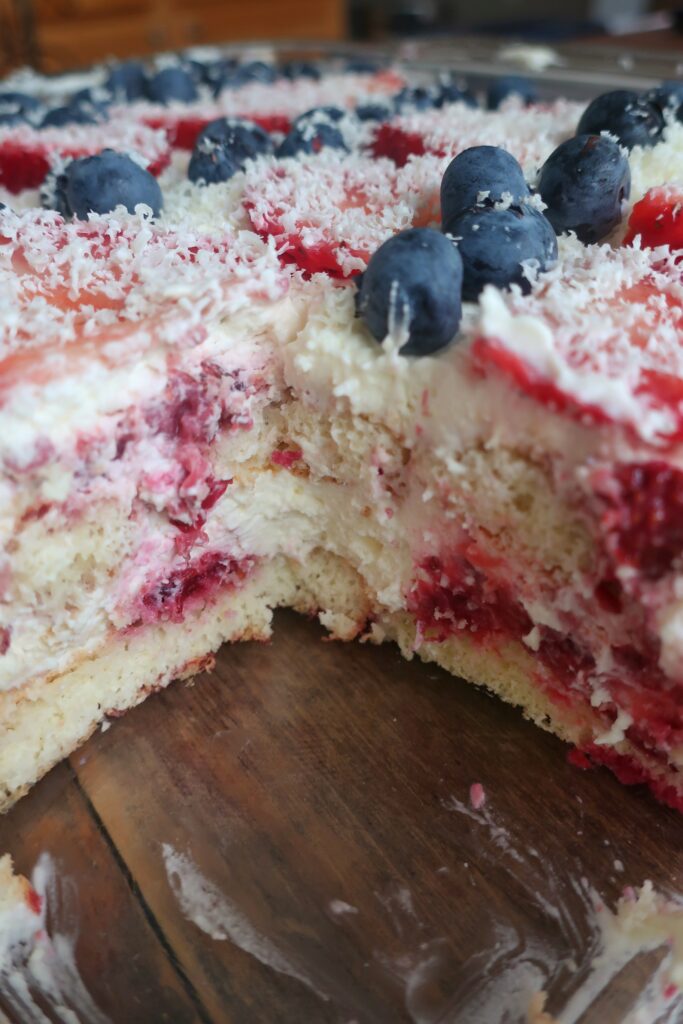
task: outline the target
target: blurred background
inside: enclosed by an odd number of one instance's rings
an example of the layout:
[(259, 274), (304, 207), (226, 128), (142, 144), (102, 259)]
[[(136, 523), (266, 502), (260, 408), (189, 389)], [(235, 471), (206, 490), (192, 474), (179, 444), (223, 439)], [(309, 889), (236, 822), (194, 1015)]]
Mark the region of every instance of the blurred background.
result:
[(680, 50), (683, 62), (683, 13), (674, 0), (553, 0), (467, 0), (0, 0), (0, 72), (27, 62), (49, 72), (83, 66), (110, 56), (123, 57), (210, 43), (273, 39), (389, 43), (398, 39), (438, 37), (442, 43), (450, 36), (478, 34), (553, 43), (613, 41), (648, 49)]

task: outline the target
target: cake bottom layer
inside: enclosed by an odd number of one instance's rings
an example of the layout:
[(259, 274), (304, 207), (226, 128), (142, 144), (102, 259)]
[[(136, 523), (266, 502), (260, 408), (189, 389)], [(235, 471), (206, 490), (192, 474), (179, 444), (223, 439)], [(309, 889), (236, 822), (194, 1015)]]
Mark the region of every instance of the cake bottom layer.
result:
[(317, 613), (331, 633), (343, 640), (355, 636), (367, 620), (370, 607), (357, 575), (332, 555), (314, 552), (304, 566), (281, 556), (256, 569), (238, 589), (230, 589), (180, 622), (163, 622), (114, 635), (95, 652), (64, 673), (0, 695), (0, 810), (6, 810), (54, 765), (77, 748), (108, 717), (116, 717), (176, 679), (189, 678), (210, 666), (215, 652), (226, 642), (269, 639), (273, 608), (284, 605), (306, 613)]
[(316, 614), (335, 639), (350, 640), (362, 633), (371, 642), (395, 641), (408, 659), (417, 654), (424, 661), (436, 663), (453, 675), (483, 686), (507, 702), (517, 706), (538, 725), (573, 745), (584, 768), (594, 762), (607, 764), (624, 782), (646, 782), (661, 800), (683, 810), (683, 786), (675, 767), (622, 737), (604, 746), (605, 721), (586, 700), (557, 701), (539, 681), (538, 667), (530, 650), (514, 637), (487, 644), (463, 631), (440, 641), (419, 641), (419, 629), (409, 612), (386, 612), (354, 569), (337, 556), (318, 549), (303, 563), (281, 556), (258, 566), (240, 586), (220, 593), (214, 601), (194, 611), (181, 622), (160, 622), (111, 636), (98, 650), (64, 673), (0, 695), (0, 810), (6, 810), (55, 764), (75, 749), (109, 716), (117, 716), (176, 679), (191, 677), (211, 665), (213, 654), (226, 642), (269, 639), (273, 609), (282, 605), (307, 614)]

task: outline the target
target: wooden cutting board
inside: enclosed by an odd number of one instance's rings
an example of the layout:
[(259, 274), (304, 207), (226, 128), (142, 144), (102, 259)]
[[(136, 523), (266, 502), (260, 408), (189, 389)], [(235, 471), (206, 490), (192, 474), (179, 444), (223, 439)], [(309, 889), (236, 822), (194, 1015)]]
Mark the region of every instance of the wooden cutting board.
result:
[[(53, 925), (61, 912), (78, 931), (76, 961), (83, 983), (102, 1013), (115, 1024), (204, 1022), (381, 1024), (519, 1021), (531, 989), (547, 986), (556, 1013), (578, 983), (595, 941), (591, 902), (597, 894), (613, 904), (625, 885), (639, 885), (647, 878), (666, 891), (683, 890), (683, 819), (639, 790), (623, 788), (605, 771), (582, 772), (566, 763), (567, 747), (523, 720), (518, 712), (432, 667), (403, 661), (395, 648), (325, 642), (318, 625), (289, 613), (278, 614), (274, 642), (224, 648), (212, 673), (161, 692), (93, 738), (0, 820), (0, 844), (25, 874), (47, 852), (63, 880)], [(586, 1024), (618, 1024), (637, 984), (632, 974), (618, 979), (600, 1008), (584, 1016)], [(473, 808), (469, 788), (476, 782), (484, 788), (484, 806)]]

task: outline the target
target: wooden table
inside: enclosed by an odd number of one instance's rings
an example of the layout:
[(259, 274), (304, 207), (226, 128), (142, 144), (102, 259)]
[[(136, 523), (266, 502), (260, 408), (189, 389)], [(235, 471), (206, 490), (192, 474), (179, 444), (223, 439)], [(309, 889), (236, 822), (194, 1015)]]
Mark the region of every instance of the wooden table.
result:
[[(45, 779), (0, 822), (0, 844), (26, 873), (45, 850), (77, 891), (80, 928), (76, 958), (83, 981), (101, 1010), (116, 1024), (207, 1022), (250, 1024), (457, 1022), (519, 1020), (529, 987), (550, 975), (550, 1007), (557, 1010), (574, 983), (567, 959), (585, 960), (590, 942), (589, 885), (613, 902), (624, 885), (649, 879), (665, 890), (682, 888), (683, 819), (636, 789), (623, 789), (606, 771), (582, 772), (567, 764), (565, 746), (524, 721), (518, 712), (428, 666), (403, 661), (395, 649), (321, 642), (320, 627), (293, 614), (281, 612), (272, 644), (247, 644), (222, 650), (215, 670), (188, 686), (176, 683), (100, 733)], [(211, 906), (212, 923), (199, 928), (164, 867), (164, 849), (169, 860), (195, 870)], [(590, 1021), (606, 1024), (622, 1020), (619, 999), (630, 990), (625, 981)], [(482, 783), (487, 802), (473, 810), (468, 793), (474, 782)]]

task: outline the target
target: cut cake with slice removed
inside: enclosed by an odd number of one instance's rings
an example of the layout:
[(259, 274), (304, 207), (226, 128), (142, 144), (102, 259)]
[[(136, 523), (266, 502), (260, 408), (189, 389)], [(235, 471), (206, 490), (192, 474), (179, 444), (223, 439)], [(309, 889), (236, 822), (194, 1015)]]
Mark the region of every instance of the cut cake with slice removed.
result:
[[(272, 609), (281, 604), (316, 613), (334, 637), (397, 641), (406, 656), (418, 655), (497, 693), (574, 746), (582, 763), (605, 762), (625, 781), (644, 781), (665, 802), (683, 808), (683, 609), (680, 591), (683, 538), (681, 280), (678, 258), (668, 247), (584, 245), (566, 236), (555, 268), (533, 278), (529, 294), (486, 287), (478, 303), (467, 303), (454, 344), (433, 356), (403, 357), (392, 334), (380, 345), (355, 316), (354, 277), (380, 242), (405, 226), (433, 222), (440, 177), (452, 153), (426, 152), (401, 166), (363, 150), (286, 158), (260, 157), (222, 185), (171, 184), (159, 222), (122, 210), (68, 223), (49, 211), (0, 212), (0, 286), (4, 299), (0, 338), (0, 527), (0, 803), (6, 808), (110, 714), (118, 714), (172, 679), (198, 671), (224, 641), (268, 636)], [(560, 104), (555, 113), (517, 110), (525, 160), (538, 164), (568, 132), (575, 111)], [(460, 122), (468, 144), (475, 140), (474, 112), (444, 111), (451, 133)], [(479, 113), (483, 137), (489, 142), (511, 116)], [(661, 184), (634, 150), (640, 193)], [(429, 112), (408, 125), (430, 140), (438, 114)]]

